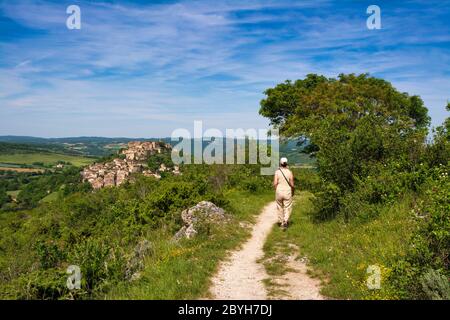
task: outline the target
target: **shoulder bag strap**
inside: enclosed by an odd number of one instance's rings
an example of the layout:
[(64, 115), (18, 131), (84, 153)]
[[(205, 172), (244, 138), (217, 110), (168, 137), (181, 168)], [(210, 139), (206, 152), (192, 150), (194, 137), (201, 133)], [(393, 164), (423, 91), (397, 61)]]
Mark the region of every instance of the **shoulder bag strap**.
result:
[(290, 184), (290, 183), (288, 179), (286, 177), (280, 167), (279, 170), (282, 174), (289, 186), (293, 189), (295, 188)]

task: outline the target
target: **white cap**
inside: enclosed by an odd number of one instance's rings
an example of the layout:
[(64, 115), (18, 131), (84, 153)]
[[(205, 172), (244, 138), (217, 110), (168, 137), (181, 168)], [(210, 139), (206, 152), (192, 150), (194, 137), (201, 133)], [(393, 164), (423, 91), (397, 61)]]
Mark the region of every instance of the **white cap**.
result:
[(287, 164), (288, 162), (288, 161), (286, 157), (282, 157), (280, 160), (280, 164)]

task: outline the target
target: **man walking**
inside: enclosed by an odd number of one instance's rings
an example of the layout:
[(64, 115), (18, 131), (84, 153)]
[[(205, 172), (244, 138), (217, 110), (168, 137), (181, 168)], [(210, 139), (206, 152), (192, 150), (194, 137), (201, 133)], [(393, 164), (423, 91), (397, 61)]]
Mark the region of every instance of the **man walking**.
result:
[(287, 158), (284, 157), (280, 159), (280, 167), (275, 171), (273, 185), (276, 191), (276, 199), (278, 214), (279, 224), (283, 229), (284, 232), (287, 227), (291, 213), (292, 209), (292, 199), (294, 192), (294, 177), (292, 172), (288, 169), (287, 162), (288, 164)]

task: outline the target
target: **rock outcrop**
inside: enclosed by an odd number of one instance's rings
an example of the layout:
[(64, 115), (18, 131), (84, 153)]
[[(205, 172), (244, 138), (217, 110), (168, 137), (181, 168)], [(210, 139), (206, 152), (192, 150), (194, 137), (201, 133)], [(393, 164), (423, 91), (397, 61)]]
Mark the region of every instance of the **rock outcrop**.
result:
[(194, 206), (181, 212), (181, 217), (184, 224), (182, 228), (175, 234), (174, 239), (179, 240), (177, 239), (185, 238), (189, 239), (194, 237), (198, 232), (196, 226), (199, 222), (214, 223), (219, 223), (225, 221), (226, 219), (225, 211), (221, 208), (216, 206), (214, 203), (207, 201), (202, 201)]
[[(84, 182), (86, 181), (90, 183), (94, 189), (99, 189), (103, 187), (118, 186), (125, 182), (133, 173), (142, 173), (146, 176), (152, 176), (158, 179), (161, 177), (158, 173), (147, 169), (147, 165), (146, 162), (150, 156), (171, 149), (171, 145), (158, 142), (143, 142), (135, 141), (128, 143), (128, 148), (121, 151), (120, 153), (123, 158), (117, 158), (105, 163), (95, 163), (84, 169), (81, 174)], [(179, 169), (174, 167), (173, 174), (179, 174)], [(161, 167), (162, 171), (169, 171), (162, 163)]]

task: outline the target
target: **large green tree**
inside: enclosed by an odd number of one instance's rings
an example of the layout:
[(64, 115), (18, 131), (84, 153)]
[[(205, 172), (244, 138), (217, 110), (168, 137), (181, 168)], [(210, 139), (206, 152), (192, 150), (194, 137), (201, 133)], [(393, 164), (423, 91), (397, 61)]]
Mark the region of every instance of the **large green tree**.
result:
[(294, 81), (287, 81), (265, 91), (266, 98), (261, 101), (260, 114), (270, 119), (272, 124), (280, 129), (281, 134), (291, 137), (305, 137), (311, 142), (312, 148), (317, 151), (317, 159), (320, 174), (325, 181), (336, 184), (339, 189), (349, 190), (354, 186), (355, 178), (366, 173), (370, 163), (383, 161), (393, 157), (410, 157), (413, 164), (416, 159), (418, 148), (422, 147), (430, 120), (423, 102), (420, 97), (400, 92), (385, 80), (372, 77), (366, 74), (356, 75), (352, 74), (346, 75), (342, 74), (336, 79), (309, 73), (306, 78)]

